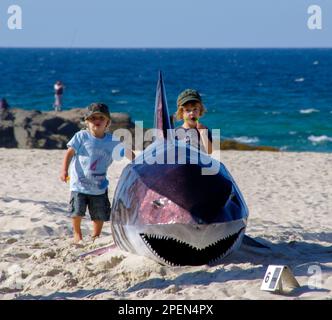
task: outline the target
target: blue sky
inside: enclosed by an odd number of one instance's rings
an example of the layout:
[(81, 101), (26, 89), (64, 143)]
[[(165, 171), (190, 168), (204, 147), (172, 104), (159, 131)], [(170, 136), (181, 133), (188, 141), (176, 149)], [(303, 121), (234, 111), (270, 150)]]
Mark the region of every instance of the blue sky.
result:
[[(332, 47), (332, 1), (327, 0), (172, 0), (30, 0), (0, 0), (0, 47), (200, 47)], [(15, 4), (20, 5), (23, 12), (23, 30), (9, 30), (7, 26), (8, 15), (7, 10), (9, 6)], [(320, 5), (322, 12), (323, 30), (309, 30), (307, 26), (308, 15), (307, 10), (309, 6), (314, 4)]]

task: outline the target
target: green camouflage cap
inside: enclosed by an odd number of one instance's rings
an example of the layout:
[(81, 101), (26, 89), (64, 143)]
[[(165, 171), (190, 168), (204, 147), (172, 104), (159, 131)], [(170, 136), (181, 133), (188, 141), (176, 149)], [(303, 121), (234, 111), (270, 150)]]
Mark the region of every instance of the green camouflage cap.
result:
[(86, 120), (91, 116), (95, 114), (102, 114), (108, 118), (109, 119), (111, 119), (110, 113), (107, 105), (103, 103), (92, 103), (86, 108), (88, 109), (86, 114), (85, 115), (85, 120)]
[(191, 89), (187, 89), (180, 93), (177, 100), (177, 105), (180, 106), (181, 106), (190, 101), (195, 101), (202, 102), (202, 100), (200, 95), (197, 90)]

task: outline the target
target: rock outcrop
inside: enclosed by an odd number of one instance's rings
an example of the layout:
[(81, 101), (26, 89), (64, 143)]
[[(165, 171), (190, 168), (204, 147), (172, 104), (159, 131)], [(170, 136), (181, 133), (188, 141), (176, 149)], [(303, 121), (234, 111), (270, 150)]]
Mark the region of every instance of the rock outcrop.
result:
[[(85, 109), (75, 108), (68, 111), (57, 112), (53, 111), (43, 112), (35, 110), (11, 109), (2, 114), (0, 120), (0, 147), (11, 148), (30, 148), (53, 149), (65, 149), (67, 143), (77, 131), (85, 127), (84, 119)], [(110, 130), (112, 132), (121, 128), (129, 130), (130, 134), (133, 139), (133, 145), (135, 145), (135, 138), (143, 141), (142, 134), (143, 136), (146, 130), (135, 130), (135, 125), (131, 120), (129, 113), (111, 113), (112, 123)], [(271, 147), (246, 145), (232, 140), (225, 140), (219, 143), (221, 150), (253, 150), (278, 151), (278, 149)], [(142, 147), (146, 147), (152, 142), (144, 141)]]
[[(76, 108), (69, 111), (55, 112), (56, 111), (44, 112), (34, 110), (12, 109), (3, 114), (0, 123), (0, 147), (15, 148), (30, 148), (53, 149), (65, 149), (67, 143), (77, 131), (85, 127), (83, 118), (85, 113), (84, 109)], [(122, 128), (134, 130), (134, 124), (131, 120), (129, 114), (125, 113), (111, 113), (112, 121), (111, 132), (117, 129)]]

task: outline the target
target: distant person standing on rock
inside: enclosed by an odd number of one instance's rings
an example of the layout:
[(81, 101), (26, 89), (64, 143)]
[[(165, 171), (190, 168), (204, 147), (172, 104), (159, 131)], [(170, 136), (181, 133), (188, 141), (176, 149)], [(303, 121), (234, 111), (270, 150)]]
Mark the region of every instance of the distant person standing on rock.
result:
[(3, 118), (5, 118), (9, 108), (10, 107), (6, 99), (5, 98), (1, 98), (0, 103), (0, 119), (3, 120), (5, 119)]
[(54, 106), (55, 111), (61, 111), (62, 105), (62, 99), (64, 88), (64, 86), (62, 82), (60, 81), (56, 81), (55, 85), (54, 83), (55, 97), (55, 101), (53, 106)]

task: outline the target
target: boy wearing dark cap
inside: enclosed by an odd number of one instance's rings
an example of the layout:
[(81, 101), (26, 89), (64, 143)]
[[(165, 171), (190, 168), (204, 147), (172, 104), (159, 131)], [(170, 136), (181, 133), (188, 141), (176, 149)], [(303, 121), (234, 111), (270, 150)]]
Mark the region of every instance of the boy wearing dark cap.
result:
[(176, 137), (179, 140), (185, 140), (189, 144), (201, 150), (201, 149), (210, 155), (212, 152), (212, 136), (210, 130), (205, 126), (198, 120), (205, 114), (206, 110), (203, 104), (202, 99), (198, 91), (193, 89), (186, 89), (178, 95), (177, 104), (177, 109), (176, 116), (177, 120), (184, 120), (183, 124), (175, 129)]
[[(74, 236), (74, 243), (78, 243), (82, 240), (81, 221), (85, 214), (87, 206), (93, 224), (93, 239), (100, 236), (104, 221), (109, 221), (110, 217), (110, 204), (107, 193), (108, 189), (107, 170), (113, 161), (113, 150), (122, 142), (110, 133), (106, 132), (111, 123), (111, 117), (107, 105), (100, 103), (92, 103), (88, 108), (85, 118), (87, 129), (77, 132), (71, 140), (67, 143), (68, 149), (64, 157), (61, 172), (60, 179), (66, 183), (69, 179), (71, 192), (70, 207)], [(133, 160), (135, 156), (132, 151), (122, 146), (125, 155), (128, 159)], [(67, 172), (70, 164), (70, 174)]]

